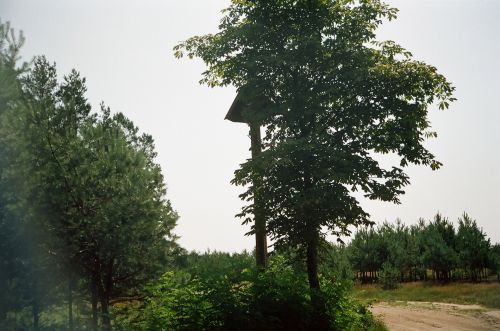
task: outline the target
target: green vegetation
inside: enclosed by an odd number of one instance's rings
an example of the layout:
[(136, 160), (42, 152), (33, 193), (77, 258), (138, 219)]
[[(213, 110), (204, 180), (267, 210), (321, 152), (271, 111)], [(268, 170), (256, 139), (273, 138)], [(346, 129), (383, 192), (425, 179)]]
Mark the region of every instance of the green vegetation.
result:
[(451, 283), (444, 285), (438, 285), (434, 283), (416, 282), (411, 283), (404, 283), (397, 289), (388, 291), (384, 290), (378, 285), (359, 285), (355, 287), (354, 296), (358, 299), (368, 304), (380, 301), (386, 302), (389, 301), (413, 301), (436, 302), (463, 304), (478, 304), (488, 308), (496, 309), (500, 309), (500, 283), (482, 283), (478, 284), (470, 283)]
[(345, 250), (346, 258), (352, 263), (352, 267), (357, 273), (362, 282), (370, 282), (379, 279), (385, 288), (393, 288), (397, 286), (397, 282), (424, 280), (435, 280), (445, 282), (463, 280), (477, 281), (488, 279), (491, 273), (496, 273), (499, 279), (499, 262), (500, 258), (498, 244), (492, 246), (485, 233), (480, 229), (475, 221), (465, 214), (458, 220), (458, 231), (447, 218), (437, 214), (433, 220), (427, 222), (421, 219), (417, 225), (407, 226), (400, 221), (393, 224), (385, 223), (376, 228), (362, 228), (357, 231), (352, 241)]
[[(124, 314), (131, 307), (124, 307), (122, 313), (123, 318), (118, 321), (119, 329), (130, 330), (307, 330), (312, 330), (311, 299), (307, 285), (307, 274), (294, 269), (282, 256), (271, 257), (269, 265), (265, 272), (258, 272), (251, 255), (243, 254), (208, 253), (201, 255), (191, 253), (188, 258), (194, 263), (174, 272), (169, 272), (147, 288), (147, 297), (130, 313)], [(349, 294), (351, 285), (349, 281), (337, 281), (324, 277), (322, 281), (331, 329), (342, 330), (365, 330), (380, 326), (360, 303), (352, 299)]]
[[(73, 330), (78, 323), (82, 328), (98, 330), (98, 319), (103, 330), (112, 330), (109, 307), (112, 298), (136, 293), (143, 284), (162, 274), (168, 267), (167, 255), (176, 246), (171, 232), (178, 218), (165, 196), (165, 186), (160, 167), (154, 162), (155, 154), (153, 140), (149, 135), (143, 134), (121, 113), (111, 114), (110, 109), (102, 106), (100, 112), (93, 112), (85, 96), (85, 80), (74, 70), (58, 83), (56, 68), (43, 57), (36, 57), (30, 65), (16, 66), (22, 38), (14, 39), (15, 34), (7, 24), (0, 24), (0, 60), (1, 82), (10, 88), (2, 91), (0, 106), (0, 214), (1, 269), (0, 286), (2, 292), (0, 311), (0, 330), (29, 329), (40, 330), (50, 328)], [(67, 305), (67, 320), (53, 319), (42, 312), (58, 311), (62, 304)], [(75, 310), (85, 315), (78, 318), (74, 316), (75, 306), (81, 306)], [(31, 315), (31, 321), (25, 317)]]
[(379, 281), (382, 286), (382, 288), (388, 290), (397, 288), (399, 286), (399, 282), (400, 271), (388, 262), (384, 262), (380, 271), (379, 276)]
[[(378, 0), (355, 1), (311, 0), (255, 0), (251, 1), (233, 1), (225, 11), (218, 33), (192, 37), (174, 48), (176, 56), (199, 57), (208, 65), (201, 82), (213, 87), (231, 85), (237, 88), (239, 101), (246, 106), (242, 115), (247, 123), (258, 124), (265, 127), (261, 153), (248, 160), (235, 173), (234, 184), (248, 188), (240, 197), (247, 203), (239, 216), (247, 223), (253, 223), (252, 233), (259, 232), (254, 217), (263, 209), (267, 223), (267, 231), (277, 248), (297, 248), (304, 257), (318, 330), (328, 330), (318, 273), (318, 249), (327, 234), (340, 235), (350, 234), (349, 226), (371, 224), (369, 217), (351, 192), (362, 191), (369, 199), (398, 203), (404, 187), (410, 182), (404, 167), (410, 164), (422, 164), (438, 170), (440, 163), (423, 145), (425, 138), (433, 136), (428, 119), (428, 108), (436, 101), (441, 109), (448, 108), (454, 88), (434, 67), (412, 59), (412, 54), (393, 42), (377, 42), (374, 34), (383, 21), (395, 18), (397, 10)], [(396, 155), (400, 161), (386, 169), (377, 161), (373, 154), (388, 154)]]
[[(362, 303), (352, 297), (351, 291), (356, 272), (379, 272), (383, 288), (398, 288), (398, 280), (424, 278), (430, 268), (439, 280), (452, 280), (459, 270), (474, 281), (480, 280), (485, 267), (499, 271), (498, 246), (492, 247), (474, 221), (464, 215), (457, 230), (440, 215), (432, 222), (408, 228), (400, 223), (374, 229), (362, 228), (348, 247), (327, 243), (326, 235), (349, 235), (351, 227), (373, 224), (352, 193), (361, 190), (368, 198), (396, 203), (409, 181), (405, 168), (408, 164), (421, 164), (437, 169), (441, 165), (424, 146), (424, 139), (435, 136), (428, 120), (428, 108), (436, 101), (441, 109), (448, 108), (454, 88), (434, 67), (412, 59), (412, 55), (394, 42), (376, 42), (375, 32), (384, 19), (395, 19), (396, 10), (378, 0), (353, 1), (315, 0), (234, 0), (224, 13), (218, 34), (192, 38), (176, 47), (176, 56), (200, 57), (209, 65), (201, 81), (211, 86), (234, 85), (245, 108), (243, 115), (247, 121), (266, 127), (261, 150), (237, 169), (233, 183), (249, 189), (240, 196), (247, 204), (239, 215), (247, 223), (253, 223), (255, 214), (266, 215), (265, 229), (253, 225), (250, 234), (264, 229), (274, 242), (268, 265), (255, 266), (252, 254), (188, 253), (178, 245), (172, 232), (178, 217), (166, 196), (165, 179), (157, 162), (153, 137), (141, 133), (131, 120), (103, 105), (94, 110), (87, 100), (85, 80), (74, 70), (59, 80), (55, 64), (40, 55), (27, 64), (19, 64), (19, 50), (24, 40), (5, 24), (0, 24), (0, 285), (0, 329), (11, 330), (316, 330), (384, 330)], [(389, 153), (400, 158), (395, 166), (384, 168), (373, 155)]]
[[(177, 245), (171, 232), (178, 218), (165, 196), (165, 186), (160, 167), (153, 161), (156, 155), (152, 138), (142, 133), (121, 113), (112, 114), (103, 104), (99, 111), (93, 111), (85, 96), (85, 80), (74, 70), (59, 83), (56, 67), (44, 57), (35, 57), (30, 65), (18, 65), (18, 52), (23, 39), (14, 39), (15, 34), (7, 24), (0, 24), (0, 68), (5, 88), (0, 95), (0, 146), (2, 158), (0, 164), (0, 252), (2, 300), (0, 306), (0, 328), (7, 330), (241, 330), (284, 330), (289, 329), (312, 330), (316, 321), (307, 277), (298, 255), (279, 254), (275, 251), (267, 271), (257, 272), (251, 254), (187, 253)], [(326, 267), (320, 281), (324, 290), (321, 294), (329, 329), (360, 330), (381, 328), (368, 311), (350, 296), (350, 280), (330, 276)]]

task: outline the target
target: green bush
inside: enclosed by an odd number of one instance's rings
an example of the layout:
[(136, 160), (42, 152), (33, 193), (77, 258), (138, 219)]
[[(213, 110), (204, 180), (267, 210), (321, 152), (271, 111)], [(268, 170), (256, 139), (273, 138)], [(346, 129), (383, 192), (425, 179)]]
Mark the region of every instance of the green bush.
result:
[(193, 278), (188, 274), (184, 272), (167, 272), (157, 282), (146, 289), (147, 296), (138, 308), (129, 306), (119, 309), (115, 323), (115, 329), (122, 330), (149, 330), (153, 331), (158, 330), (193, 330), (216, 329), (216, 323), (218, 322), (213, 320), (213, 316), (216, 315), (216, 309), (207, 298), (208, 294), (206, 289), (199, 279)]
[[(270, 262), (266, 272), (258, 272), (253, 268), (243, 268), (245, 264), (239, 264), (242, 269), (229, 271), (229, 275), (224, 273), (209, 273), (201, 272), (194, 276), (184, 271), (166, 273), (158, 282), (148, 287), (147, 296), (138, 307), (123, 307), (115, 320), (115, 328), (119, 330), (187, 330), (191, 331), (204, 330), (310, 330), (312, 310), (310, 293), (305, 273), (297, 271), (280, 256), (276, 256)], [(365, 330), (373, 323), (373, 319), (368, 311), (349, 296), (350, 284), (346, 282), (335, 282), (322, 278), (322, 286), (326, 312), (332, 328), (336, 330)]]

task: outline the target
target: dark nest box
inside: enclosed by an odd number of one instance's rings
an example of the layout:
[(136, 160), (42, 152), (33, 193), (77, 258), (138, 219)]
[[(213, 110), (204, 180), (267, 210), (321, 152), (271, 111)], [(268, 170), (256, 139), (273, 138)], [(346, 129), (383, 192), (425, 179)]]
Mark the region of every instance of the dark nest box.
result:
[(243, 112), (245, 108), (245, 106), (240, 97), (239, 93), (234, 100), (228, 112), (224, 118), (233, 122), (244, 123), (248, 123), (243, 117)]

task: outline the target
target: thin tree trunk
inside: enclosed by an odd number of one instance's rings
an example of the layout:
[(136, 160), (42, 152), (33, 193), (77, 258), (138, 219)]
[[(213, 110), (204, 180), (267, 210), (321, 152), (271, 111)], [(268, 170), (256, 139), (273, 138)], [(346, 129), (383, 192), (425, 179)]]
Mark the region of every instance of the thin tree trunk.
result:
[(35, 331), (39, 331), (39, 305), (38, 298), (35, 293), (35, 297), (34, 299), (32, 308), (33, 320), (33, 330)]
[(39, 285), (38, 278), (35, 278), (32, 285), (32, 299), (33, 297), (32, 306), (33, 330), (35, 331), (39, 331), (39, 325), (40, 303), (40, 298)]
[(109, 313), (109, 301), (108, 296), (104, 294), (100, 296), (101, 307), (102, 329), (104, 331), (111, 331), (111, 325)]
[(318, 275), (318, 244), (317, 239), (312, 239), (307, 246), (307, 269), (309, 285), (311, 289), (320, 290), (320, 287)]
[(326, 313), (326, 309), (324, 299), (321, 292), (318, 274), (318, 241), (317, 237), (307, 243), (307, 268), (308, 278), (311, 294), (311, 300), (313, 312), (312, 313), (311, 329), (319, 331), (331, 331)]
[[(263, 203), (259, 189), (262, 183), (260, 179), (255, 179), (253, 184), (254, 188), (254, 203), (255, 209), (254, 215), (255, 225), (256, 255), (256, 264), (259, 270), (263, 270), (266, 268), (267, 260), (267, 247), (266, 224), (265, 214), (263, 207)], [(255, 159), (261, 154), (262, 149), (260, 125), (254, 122), (249, 122), (250, 130), (251, 146), (252, 158)]]
[(92, 279), (91, 284), (91, 295), (92, 315), (92, 331), (98, 331), (98, 309), (97, 302), (98, 304), (97, 285), (96, 279), (95, 275)]
[(102, 322), (102, 327), (103, 331), (110, 331), (112, 330), (110, 317), (109, 312), (109, 302), (111, 295), (113, 284), (113, 271), (114, 259), (113, 257), (109, 263), (108, 262), (106, 273), (103, 275), (105, 279), (104, 284), (101, 282), (99, 282), (99, 294), (101, 306)]
[(99, 279), (98, 287), (98, 291), (99, 299), (101, 307), (101, 312), (102, 330), (105, 331), (111, 331), (111, 324), (109, 314), (109, 293), (104, 287), (101, 281)]
[(73, 331), (74, 330), (73, 313), (73, 279), (71, 275), (69, 275), (68, 280), (68, 327), (69, 331)]

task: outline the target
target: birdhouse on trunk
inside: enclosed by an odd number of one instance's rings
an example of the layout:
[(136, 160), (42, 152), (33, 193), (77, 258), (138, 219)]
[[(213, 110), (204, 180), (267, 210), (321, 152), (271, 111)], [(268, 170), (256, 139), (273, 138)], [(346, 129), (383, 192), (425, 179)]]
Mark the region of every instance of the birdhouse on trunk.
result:
[(225, 117), (225, 119), (233, 122), (244, 123), (249, 123), (243, 118), (243, 114), (245, 107), (246, 109), (245, 105), (241, 100), (240, 95), (238, 94), (231, 105), (229, 110)]
[[(254, 121), (245, 117), (245, 110), (247, 109), (247, 105), (242, 101), (239, 93), (234, 100), (227, 114), (226, 114), (225, 119), (239, 123), (247, 123), (250, 128), (251, 147), (252, 159), (256, 158), (260, 155), (262, 150), (261, 143), (261, 139), (260, 126), (257, 121)], [(257, 189), (253, 193), (254, 197), (255, 213), (254, 211), (256, 250), (256, 263), (258, 268), (262, 270), (266, 268), (267, 254), (266, 218), (265, 218), (262, 200)], [(255, 179), (253, 187), (256, 188), (262, 185), (262, 180)]]

